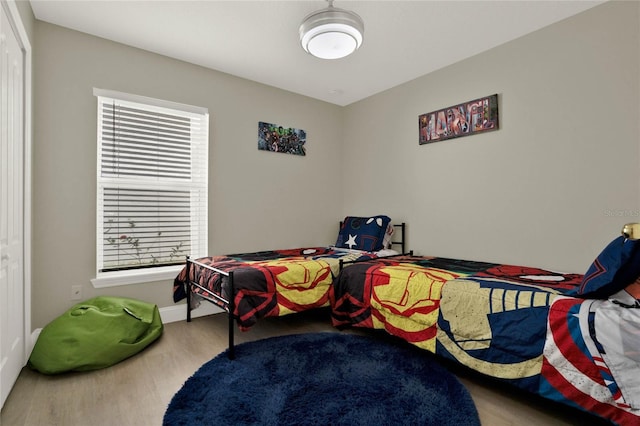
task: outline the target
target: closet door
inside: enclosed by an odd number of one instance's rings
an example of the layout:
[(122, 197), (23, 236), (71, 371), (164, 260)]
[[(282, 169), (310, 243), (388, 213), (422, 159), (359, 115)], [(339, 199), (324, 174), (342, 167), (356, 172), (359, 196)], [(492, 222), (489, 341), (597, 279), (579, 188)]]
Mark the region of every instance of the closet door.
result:
[(0, 103), (0, 282), (0, 406), (3, 405), (25, 362), (25, 302), (24, 257), (24, 146), (24, 53), (9, 20), (5, 1), (0, 6), (0, 78), (1, 82)]

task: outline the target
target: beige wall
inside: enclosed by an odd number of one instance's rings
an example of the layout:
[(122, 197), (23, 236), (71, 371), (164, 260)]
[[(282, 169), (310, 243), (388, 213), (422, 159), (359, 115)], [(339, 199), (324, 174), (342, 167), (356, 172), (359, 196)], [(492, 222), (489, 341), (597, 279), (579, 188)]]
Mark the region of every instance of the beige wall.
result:
[[(35, 22), (35, 79), (33, 328), (43, 326), (73, 304), (69, 299), (71, 285), (82, 284), (85, 298), (104, 293), (145, 299), (162, 307), (172, 306), (170, 281), (95, 290), (88, 281), (95, 276), (96, 105), (92, 87), (122, 91), (206, 107), (210, 109), (210, 250), (212, 254), (334, 242), (336, 221), (347, 214), (388, 214), (394, 219), (407, 221), (410, 247), (422, 254), (512, 263), (581, 272), (608, 241), (640, 211), (639, 146), (640, 135), (639, 4), (632, 2), (606, 4), (485, 53), (344, 108), (339, 107), (41, 22)], [(417, 115), (492, 93), (499, 93), (500, 131), (418, 147)], [(257, 121), (269, 121), (308, 130), (308, 156), (300, 157), (257, 151)]]
[[(592, 260), (609, 241), (617, 236), (624, 222), (640, 221), (639, 129), (640, 105), (640, 61), (639, 2), (614, 2), (603, 5), (472, 58), (354, 104), (345, 109), (345, 164), (355, 164), (359, 167), (343, 167), (346, 183), (342, 212), (385, 211), (394, 219), (407, 221), (410, 247), (421, 254), (509, 263), (584, 273)], [(499, 95), (500, 131), (418, 146), (418, 115), (494, 93)]]
[[(335, 203), (342, 199), (339, 174), (333, 172), (340, 155), (342, 120), (340, 107), (315, 100), (38, 21), (36, 27), (35, 83), (34, 206), (33, 327), (42, 327), (72, 305), (70, 289), (72, 285), (83, 285), (83, 298), (106, 294), (135, 297), (163, 306), (172, 306), (171, 281), (95, 290), (88, 280), (95, 277), (96, 167), (96, 99), (93, 95), (93, 87), (126, 92), (209, 108), (210, 117), (210, 213), (209, 251), (213, 254), (331, 243), (335, 237), (339, 219)], [(259, 120), (305, 129), (307, 133), (307, 157), (295, 156), (256, 150)]]

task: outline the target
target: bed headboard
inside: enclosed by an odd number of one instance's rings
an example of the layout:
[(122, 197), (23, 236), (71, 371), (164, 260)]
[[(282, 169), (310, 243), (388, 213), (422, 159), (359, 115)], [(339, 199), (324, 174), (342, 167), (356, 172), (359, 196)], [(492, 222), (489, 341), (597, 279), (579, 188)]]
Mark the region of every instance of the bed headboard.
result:
[[(393, 225), (396, 230), (397, 231), (399, 227), (400, 229), (400, 239), (396, 241), (395, 241), (397, 238), (393, 238), (392, 243), (391, 241), (392, 246), (397, 245), (399, 245), (401, 249), (400, 252), (403, 254), (407, 253), (406, 252), (406, 233), (405, 235), (406, 228), (406, 224), (407, 223), (403, 222), (399, 224), (393, 224)], [(394, 237), (398, 234), (396, 233), (398, 232), (394, 232)]]

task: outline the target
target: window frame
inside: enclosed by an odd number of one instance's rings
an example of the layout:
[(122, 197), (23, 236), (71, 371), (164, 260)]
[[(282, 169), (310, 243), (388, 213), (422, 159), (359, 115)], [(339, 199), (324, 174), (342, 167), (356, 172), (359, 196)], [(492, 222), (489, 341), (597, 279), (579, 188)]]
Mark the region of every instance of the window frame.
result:
[[(195, 227), (200, 235), (198, 247), (192, 247), (189, 255), (195, 257), (202, 257), (207, 255), (208, 247), (208, 151), (209, 129), (209, 114), (207, 108), (200, 107), (120, 92), (95, 88), (93, 92), (97, 102), (97, 145), (96, 223), (96, 277), (90, 280), (93, 286), (98, 288), (159, 281), (173, 278), (183, 268), (183, 264), (173, 265), (148, 266), (123, 270), (105, 271), (100, 270), (103, 266), (101, 262), (104, 243), (104, 234), (102, 206), (104, 202), (101, 188), (110, 182), (113, 183), (114, 179), (101, 176), (102, 168), (102, 120), (100, 116), (101, 109), (100, 102), (106, 98), (111, 100), (136, 103), (141, 108), (147, 107), (152, 111), (157, 108), (173, 110), (177, 113), (183, 113), (200, 115), (204, 134), (201, 139), (201, 148), (196, 154), (198, 159), (191, 164), (191, 171), (195, 170), (200, 179), (200, 201), (196, 204), (199, 214), (198, 219), (193, 219), (193, 214), (190, 224), (193, 233)], [(145, 179), (139, 179), (141, 186), (171, 189), (171, 184), (145, 183)], [(127, 178), (122, 180), (129, 182), (136, 179)], [(194, 207), (193, 200), (190, 205)]]

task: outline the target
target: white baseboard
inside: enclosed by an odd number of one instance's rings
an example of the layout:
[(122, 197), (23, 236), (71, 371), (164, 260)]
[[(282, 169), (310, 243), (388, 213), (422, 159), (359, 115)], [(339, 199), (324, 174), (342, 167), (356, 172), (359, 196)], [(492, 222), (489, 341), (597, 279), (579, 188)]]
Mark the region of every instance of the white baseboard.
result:
[(29, 359), (34, 347), (37, 340), (42, 330), (42, 328), (36, 328), (31, 334), (30, 339), (27, 343), (26, 347), (25, 348), (25, 364), (28, 359)]
[[(187, 312), (186, 304), (182, 304), (178, 305), (165, 307), (159, 309), (163, 323), (168, 323), (186, 320)], [(194, 318), (225, 312), (221, 308), (209, 303), (201, 303), (199, 308), (192, 310), (191, 315)]]

